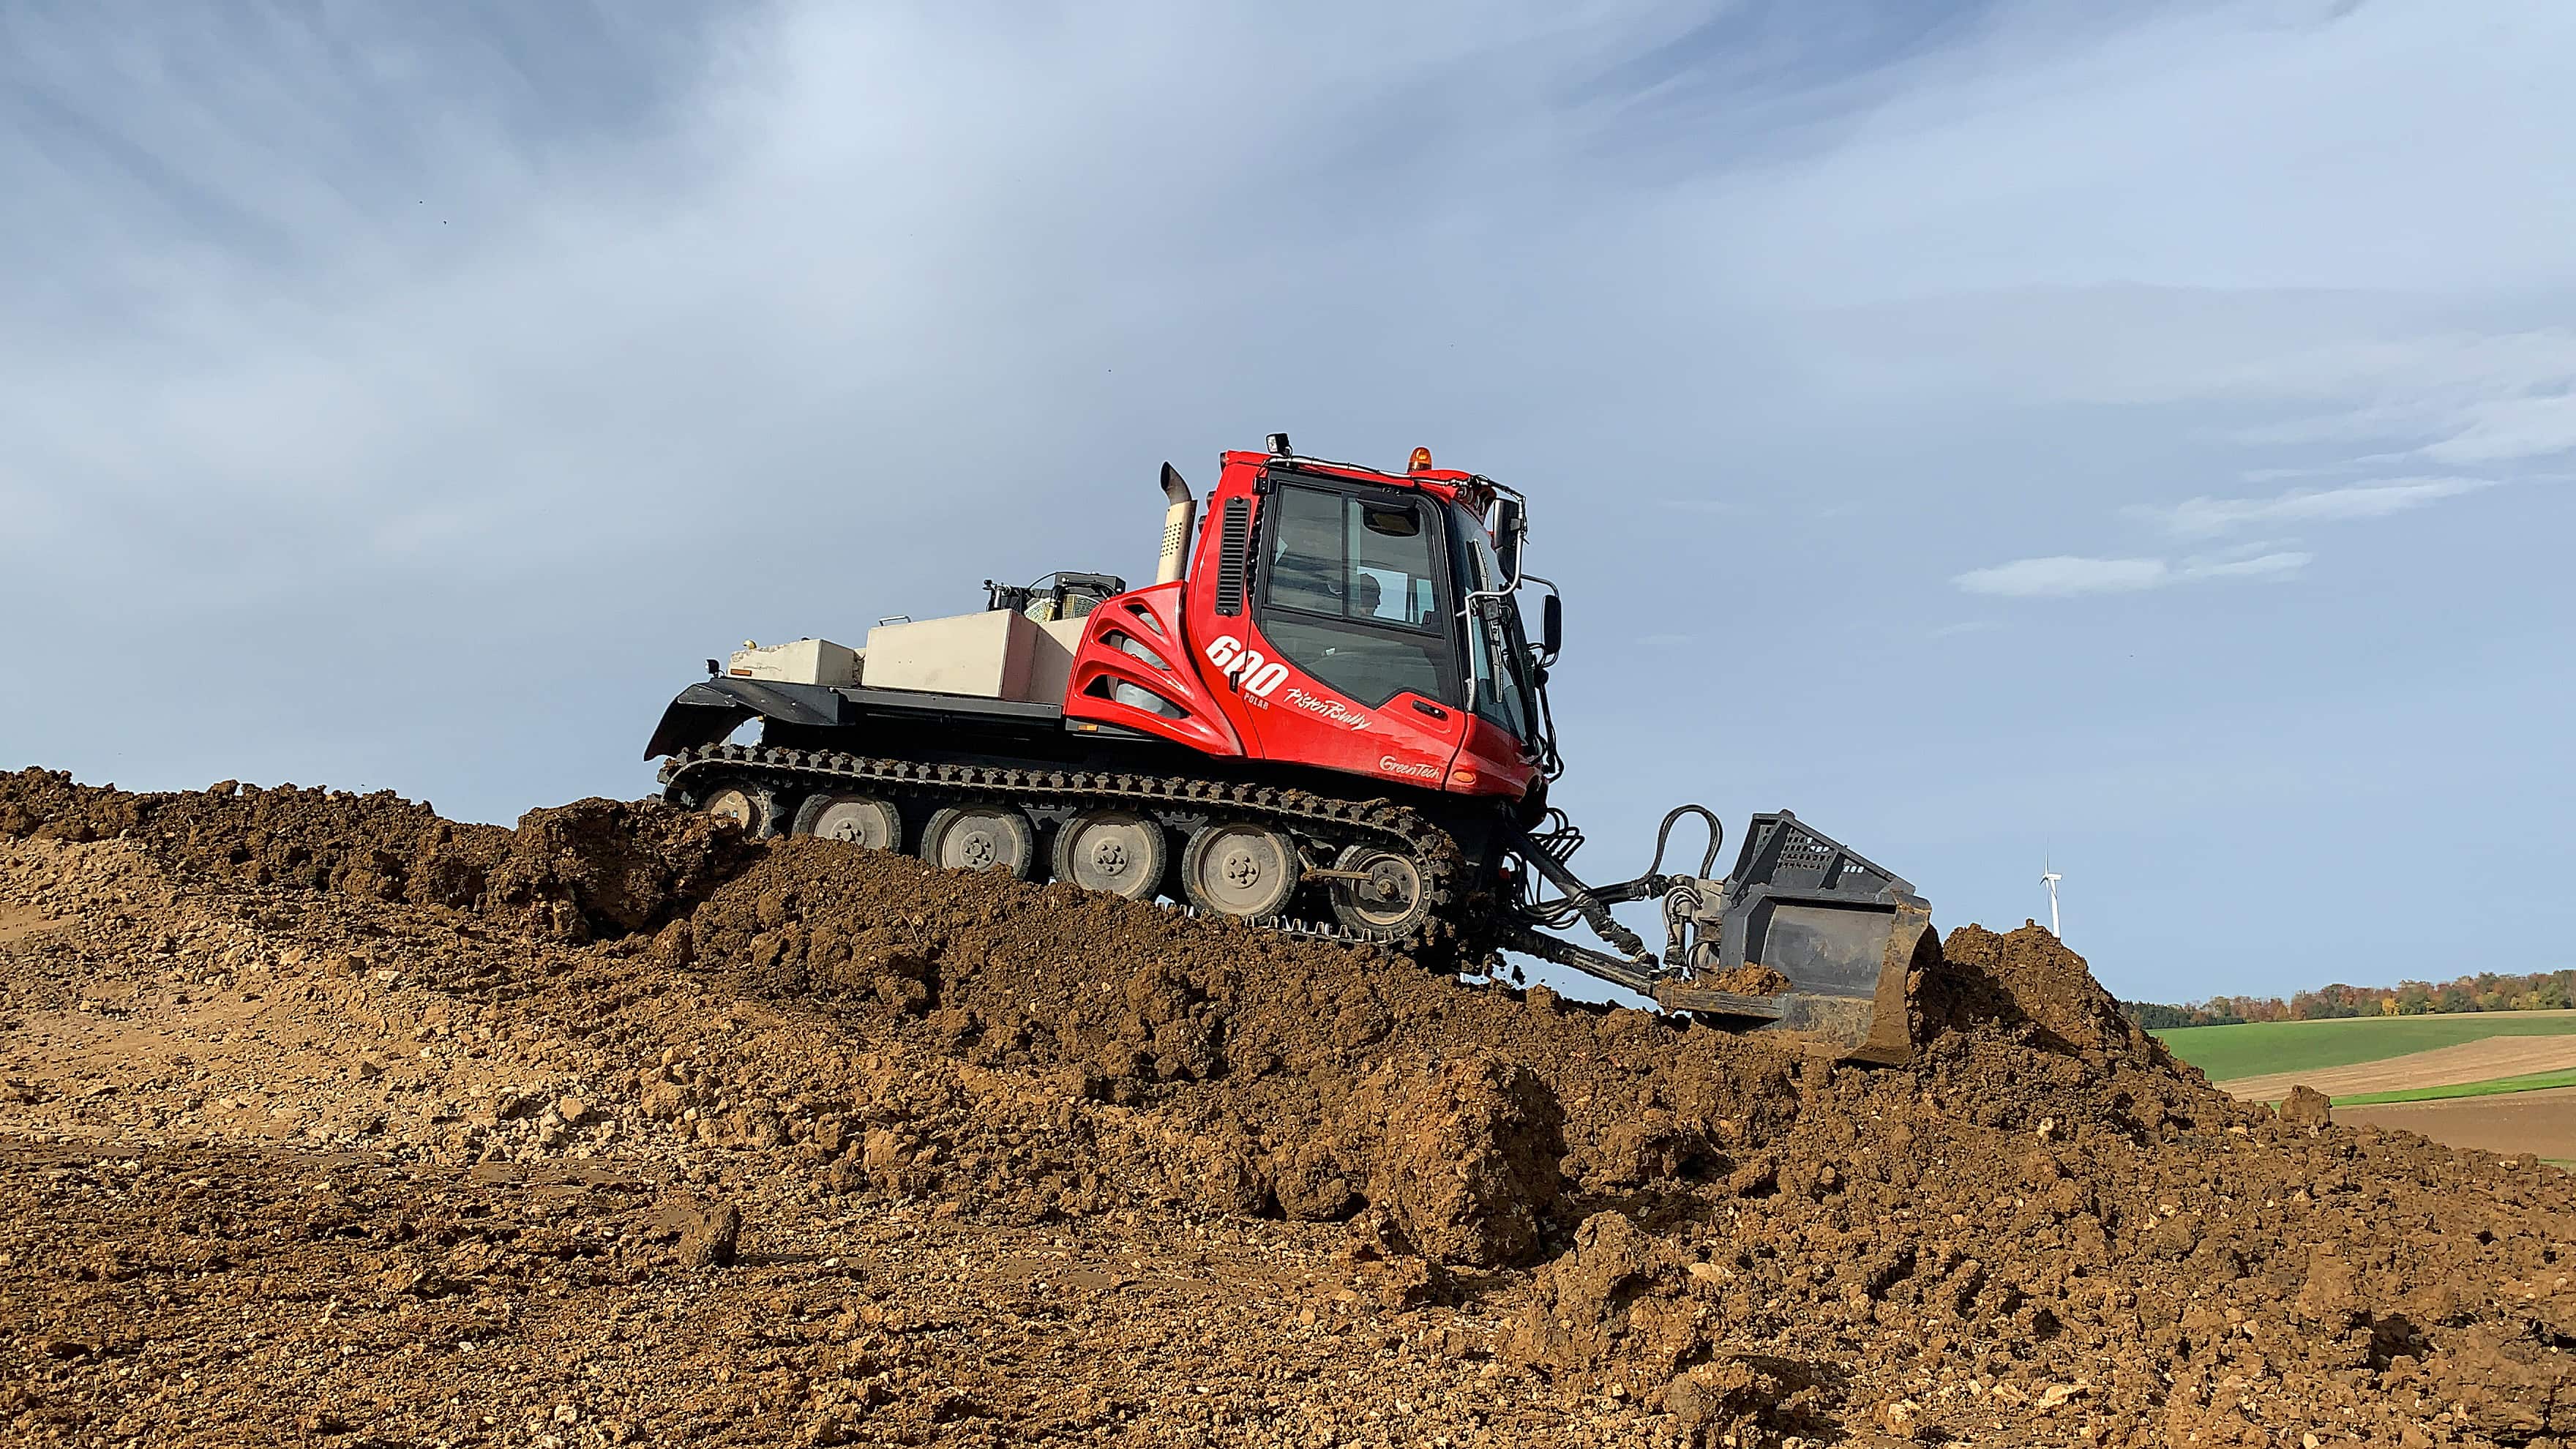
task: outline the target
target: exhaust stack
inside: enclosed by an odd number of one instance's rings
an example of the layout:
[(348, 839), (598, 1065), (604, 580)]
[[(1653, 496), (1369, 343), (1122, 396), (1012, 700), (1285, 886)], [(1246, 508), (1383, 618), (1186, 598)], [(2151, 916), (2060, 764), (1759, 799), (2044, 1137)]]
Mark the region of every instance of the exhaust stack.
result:
[(1161, 486), (1168, 501), (1163, 539), (1156, 578), (1157, 584), (1167, 584), (1184, 579), (1188, 549), (1196, 519), (1197, 504), (1187, 484), (1173, 466), (1166, 462), (1161, 470)]

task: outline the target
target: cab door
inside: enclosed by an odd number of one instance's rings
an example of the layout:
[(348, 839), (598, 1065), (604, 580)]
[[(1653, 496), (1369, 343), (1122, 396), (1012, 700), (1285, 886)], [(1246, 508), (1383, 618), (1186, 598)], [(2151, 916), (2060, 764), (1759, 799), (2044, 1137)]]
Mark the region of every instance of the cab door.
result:
[(1253, 541), (1248, 625), (1239, 646), (1212, 641), (1209, 654), (1264, 757), (1439, 790), (1466, 734), (1469, 716), (1454, 639), (1446, 533), (1437, 501), (1412, 491), (1274, 470)]
[(1489, 540), (1478, 523), (1462, 511), (1450, 510), (1447, 517), (1452, 575), (1457, 598), (1468, 605), (1460, 610), (1470, 721), (1458, 753), (1449, 766), (1445, 788), (1458, 793), (1522, 797), (1542, 774), (1538, 724), (1541, 710), (1530, 674), (1533, 665), (1516, 606)]

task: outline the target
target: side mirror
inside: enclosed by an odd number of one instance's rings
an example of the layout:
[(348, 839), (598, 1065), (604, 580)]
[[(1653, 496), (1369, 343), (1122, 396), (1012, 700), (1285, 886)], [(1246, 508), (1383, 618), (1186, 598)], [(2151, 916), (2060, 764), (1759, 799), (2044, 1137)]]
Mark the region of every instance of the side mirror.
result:
[(1521, 556), (1526, 524), (1523, 505), (1517, 499), (1499, 498), (1495, 504), (1495, 533), (1498, 563), (1502, 574), (1498, 587), (1508, 589), (1517, 585), (1521, 571)]
[(1551, 660), (1560, 653), (1563, 645), (1563, 613), (1561, 596), (1551, 592), (1544, 597), (1541, 607), (1541, 652)]

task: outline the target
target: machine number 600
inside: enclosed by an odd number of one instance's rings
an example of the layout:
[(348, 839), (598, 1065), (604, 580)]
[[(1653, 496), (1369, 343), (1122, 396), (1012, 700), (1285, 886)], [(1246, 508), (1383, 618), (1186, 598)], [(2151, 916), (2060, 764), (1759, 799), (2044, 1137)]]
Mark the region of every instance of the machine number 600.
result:
[(1211, 641), (1205, 651), (1207, 657), (1219, 669), (1238, 681), (1241, 692), (1266, 699), (1287, 678), (1289, 671), (1285, 664), (1267, 660), (1257, 651), (1246, 649), (1240, 639), (1225, 634)]

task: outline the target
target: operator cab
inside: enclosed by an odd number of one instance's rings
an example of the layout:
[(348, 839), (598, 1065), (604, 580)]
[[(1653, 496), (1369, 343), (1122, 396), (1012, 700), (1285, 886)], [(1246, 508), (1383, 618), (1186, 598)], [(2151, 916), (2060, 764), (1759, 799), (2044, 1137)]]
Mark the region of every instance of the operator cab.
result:
[(1267, 458), (1259, 486), (1265, 495), (1251, 592), (1254, 623), (1285, 661), (1366, 708), (1375, 709), (1404, 694), (1468, 712), (1504, 734), (1532, 761), (1550, 755), (1539, 693), (1544, 676), (1530, 646), (1489, 513), (1517, 528), (1520, 507), (1480, 476), (1432, 470), (1428, 450), (1416, 449), (1412, 472), (1403, 476), (1291, 456)]
[(1167, 740), (1200, 752), (1368, 777), (1411, 789), (1502, 800), (1525, 812), (1542, 806), (1544, 784), (1559, 772), (1542, 686), (1550, 651), (1532, 652), (1516, 603), (1519, 496), (1479, 475), (1433, 469), (1424, 452), (1403, 475), (1296, 455), (1277, 437), (1268, 452), (1227, 452), (1202, 525), (1186, 485), (1167, 464), (1162, 481), (1168, 504), (1160, 583), (1100, 601), (1088, 617), (1064, 695), (1068, 729)]

